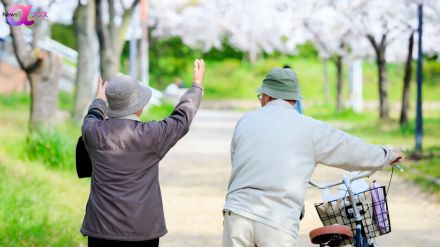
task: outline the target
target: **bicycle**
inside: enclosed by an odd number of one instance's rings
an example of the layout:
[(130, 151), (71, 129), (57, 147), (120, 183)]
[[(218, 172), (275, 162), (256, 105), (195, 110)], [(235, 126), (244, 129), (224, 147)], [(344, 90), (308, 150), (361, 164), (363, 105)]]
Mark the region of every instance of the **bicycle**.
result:
[[(319, 189), (326, 189), (344, 184), (346, 189), (345, 197), (322, 203), (316, 203), (315, 207), (324, 226), (312, 230), (309, 234), (312, 243), (322, 247), (326, 246), (333, 247), (344, 246), (350, 244), (356, 247), (372, 247), (376, 246), (375, 237), (391, 232), (391, 227), (387, 201), (387, 197), (388, 191), (385, 190), (385, 186), (371, 187), (364, 191), (358, 193), (354, 193), (352, 187), (352, 182), (364, 178), (369, 177), (375, 173), (373, 170), (369, 172), (363, 172), (351, 178), (344, 176), (342, 180), (338, 180), (325, 185), (318, 184), (312, 181), (308, 184)], [(389, 189), (394, 169), (394, 165), (388, 187)], [(399, 165), (395, 165), (398, 169), (402, 170)]]

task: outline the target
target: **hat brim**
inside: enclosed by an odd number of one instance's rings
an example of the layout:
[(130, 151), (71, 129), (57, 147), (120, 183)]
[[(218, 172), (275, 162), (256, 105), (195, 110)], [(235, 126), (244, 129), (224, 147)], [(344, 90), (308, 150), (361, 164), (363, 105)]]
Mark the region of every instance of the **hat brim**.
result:
[(275, 90), (265, 86), (262, 86), (255, 91), (258, 93), (263, 93), (273, 98), (287, 100), (301, 100), (303, 99), (300, 93), (298, 92), (286, 92), (278, 90)]

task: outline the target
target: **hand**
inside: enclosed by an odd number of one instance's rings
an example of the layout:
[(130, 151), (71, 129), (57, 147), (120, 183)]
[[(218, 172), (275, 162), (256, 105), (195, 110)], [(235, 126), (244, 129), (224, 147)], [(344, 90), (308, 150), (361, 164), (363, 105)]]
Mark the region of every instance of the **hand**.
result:
[(102, 100), (106, 101), (106, 99), (105, 92), (107, 84), (107, 81), (103, 81), (101, 77), (99, 75), (98, 77), (98, 86), (96, 98), (98, 99), (102, 99)]
[(404, 160), (404, 156), (402, 152), (398, 149), (392, 148), (390, 149), (391, 155), (393, 158), (392, 163), (391, 161), (391, 165), (395, 165), (394, 164), (402, 162)]
[(203, 60), (201, 59), (196, 59), (194, 62), (194, 73), (193, 71), (194, 77), (193, 82), (196, 84), (201, 85), (204, 76), (205, 68), (205, 64)]

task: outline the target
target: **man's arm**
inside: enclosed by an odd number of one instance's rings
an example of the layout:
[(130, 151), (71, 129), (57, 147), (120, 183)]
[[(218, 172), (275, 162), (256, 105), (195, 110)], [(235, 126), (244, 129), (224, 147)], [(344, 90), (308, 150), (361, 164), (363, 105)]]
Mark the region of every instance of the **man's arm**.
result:
[(374, 145), (367, 143), (360, 139), (330, 126), (330, 125), (320, 122), (314, 133), (313, 138), (315, 161), (318, 163), (351, 171), (358, 170), (375, 170), (382, 169), (403, 158), (403, 156), (400, 151)]

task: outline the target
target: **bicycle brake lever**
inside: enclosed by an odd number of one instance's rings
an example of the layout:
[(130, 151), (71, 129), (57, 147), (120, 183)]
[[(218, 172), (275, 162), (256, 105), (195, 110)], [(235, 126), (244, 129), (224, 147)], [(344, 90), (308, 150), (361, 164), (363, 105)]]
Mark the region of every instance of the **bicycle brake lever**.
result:
[(403, 172), (404, 170), (400, 165), (396, 163), (397, 164), (393, 164), (394, 167), (400, 170), (400, 172)]

